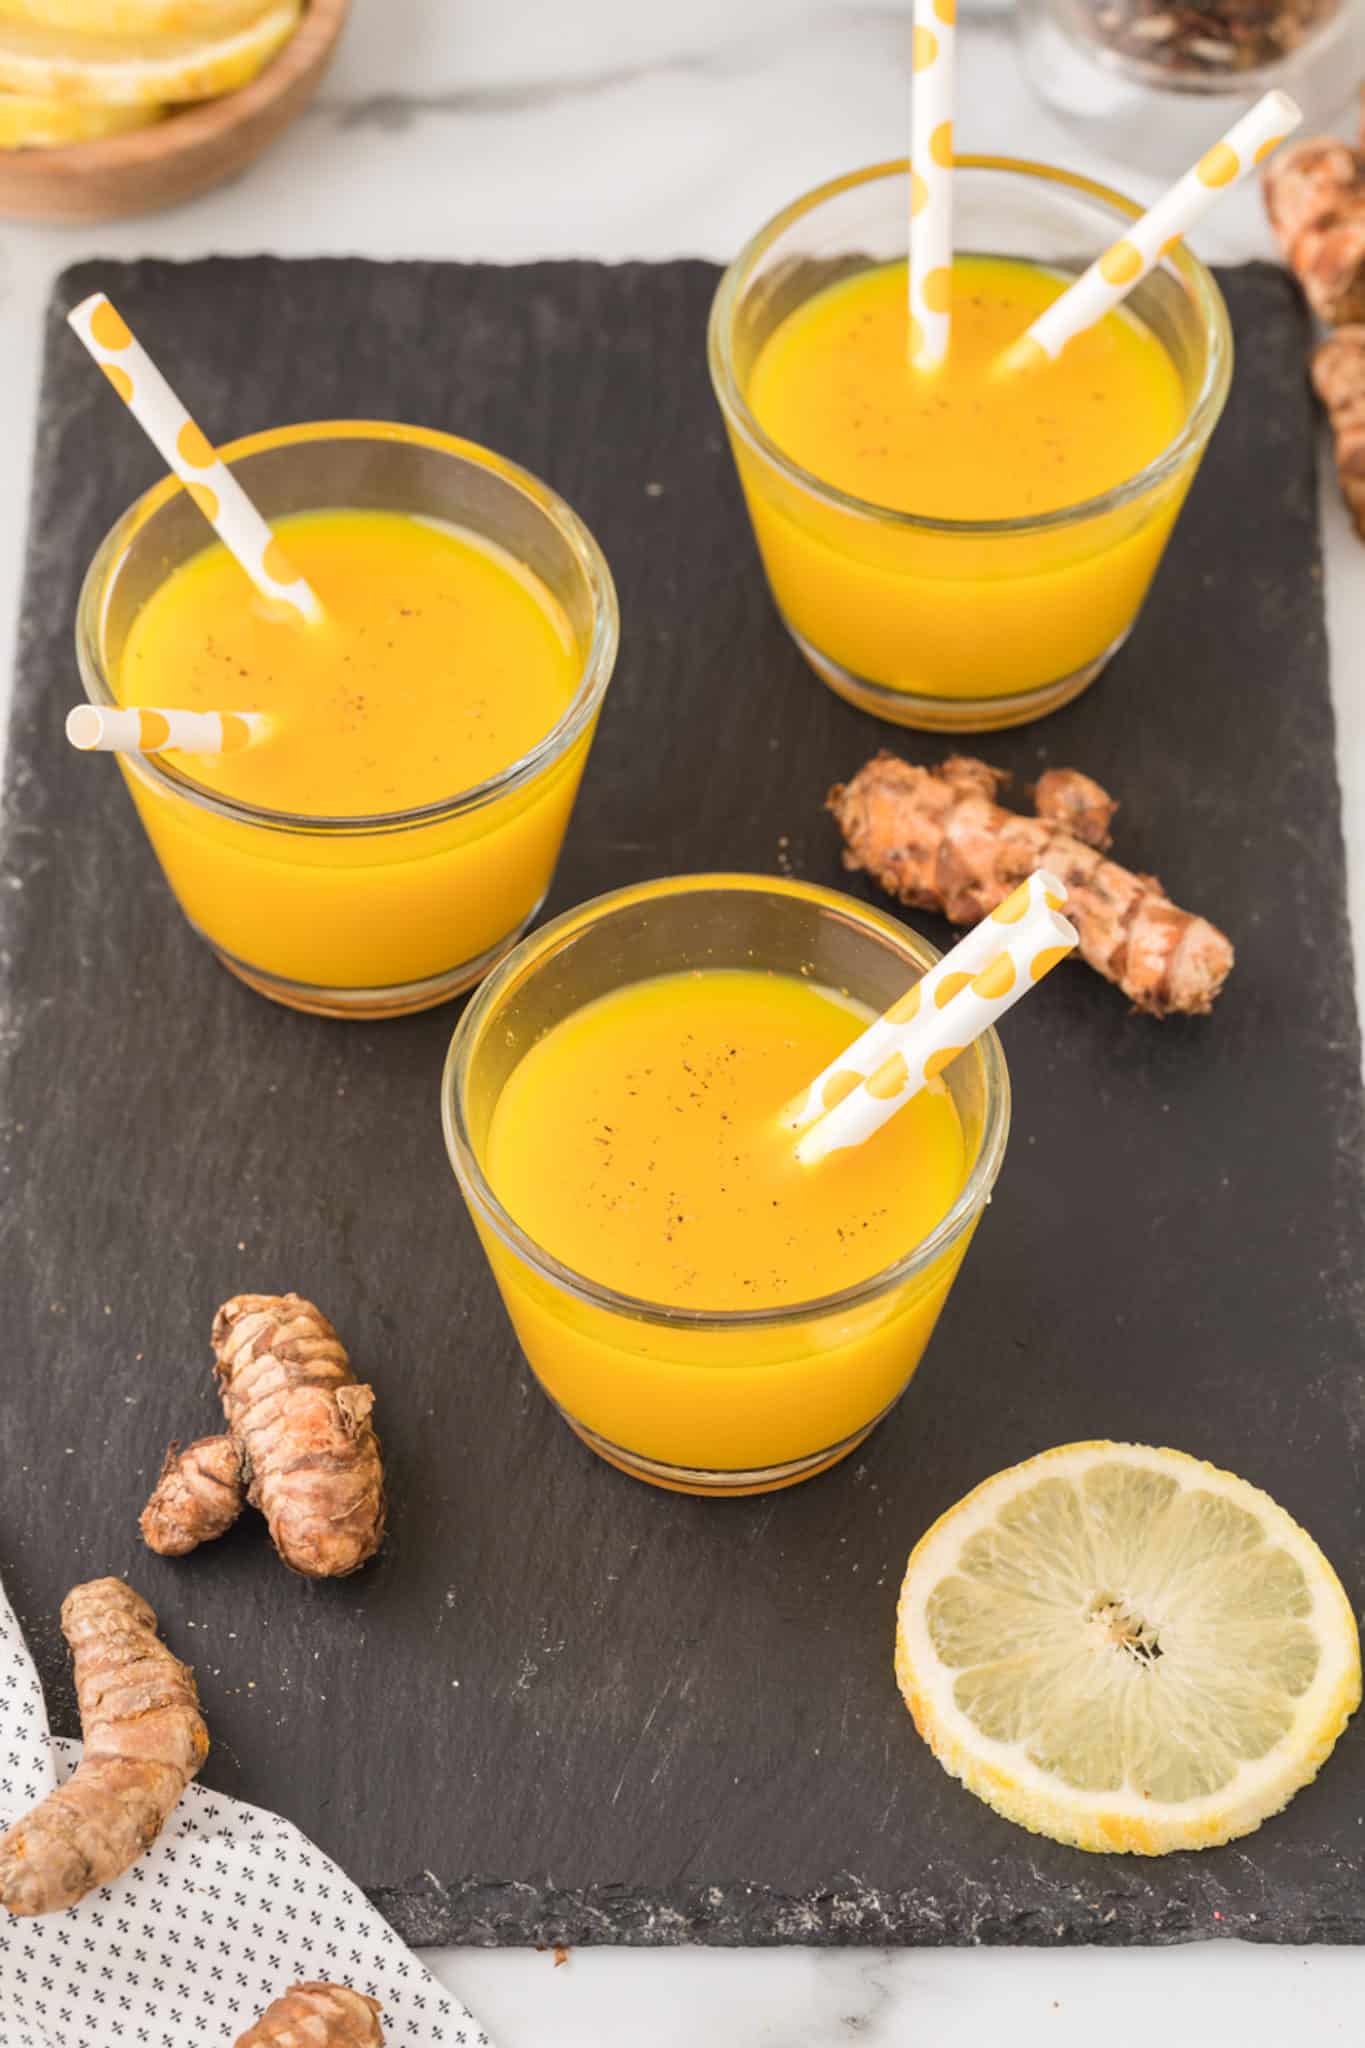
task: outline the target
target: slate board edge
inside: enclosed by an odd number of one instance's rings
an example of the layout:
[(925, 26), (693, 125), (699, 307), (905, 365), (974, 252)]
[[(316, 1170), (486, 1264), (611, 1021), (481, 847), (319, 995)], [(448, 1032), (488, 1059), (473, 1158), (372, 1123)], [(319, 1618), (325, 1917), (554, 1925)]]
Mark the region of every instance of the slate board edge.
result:
[[(1279, 1942), (1365, 1943), (1365, 1899), (1346, 1877), (1316, 1883), (1290, 1902), (1278, 1898), (1273, 1922), (1229, 1897), (1219, 1879), (1217, 1859), (1201, 1860), (1159, 1910), (1113, 1886), (1112, 1865), (1095, 1867), (1096, 1884), (1086, 1883), (1088, 1859), (1077, 1854), (1074, 1884), (1058, 1890), (1056, 1907), (1010, 1909), (1008, 1886), (1000, 1886), (981, 1910), (938, 1900), (930, 1890), (877, 1891), (846, 1875), (819, 1889), (794, 1896), (740, 1882), (645, 1891), (607, 1884), (561, 1891), (482, 1877), (443, 1883), (428, 1871), (400, 1886), (373, 1889), (367, 1894), (402, 1937), (417, 1947), (448, 1943), (490, 1946), (533, 1944), (664, 1946), (695, 1942), (718, 1946), (815, 1945), (1163, 1945), (1213, 1936)], [(73, 281), (89, 282), (100, 266), (82, 262), (61, 274), (48, 310), (49, 340)], [(23, 794), (12, 782), (15, 755), (8, 763), (7, 840), (13, 858)], [(11, 724), (17, 730), (31, 707), (16, 694)], [(32, 573), (35, 533), (31, 516), (25, 575)]]
[(1211, 1939), (1232, 1939), (1265, 1944), (1365, 1944), (1365, 1896), (1348, 1880), (1302, 1893), (1289, 1908), (1278, 1898), (1273, 1916), (1248, 1911), (1223, 1889), (1213, 1860), (1158, 1909), (1085, 1883), (1087, 1857), (1078, 1851), (1075, 1890), (1052, 1911), (1030, 1906), (1011, 1911), (1007, 1887), (977, 1911), (918, 1891), (876, 1891), (851, 1878), (796, 1897), (741, 1882), (645, 1892), (607, 1884), (583, 1890), (550, 1890), (478, 1877), (444, 1884), (429, 1873), (403, 1887), (371, 1889), (366, 1895), (403, 1940), (413, 1947), (462, 1946), (786, 1947), (1101, 1947), (1168, 1946)]

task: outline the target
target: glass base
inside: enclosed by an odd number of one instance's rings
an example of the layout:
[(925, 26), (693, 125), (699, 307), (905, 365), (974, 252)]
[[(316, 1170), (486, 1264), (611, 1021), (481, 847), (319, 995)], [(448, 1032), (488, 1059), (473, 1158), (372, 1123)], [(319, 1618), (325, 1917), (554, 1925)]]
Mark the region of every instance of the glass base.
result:
[(997, 730), (1026, 723), (1065, 706), (1089, 687), (1128, 637), (1127, 629), (1088, 665), (1038, 689), (1009, 695), (983, 698), (921, 696), (859, 677), (817, 649), (784, 620), (791, 637), (819, 678), (841, 697), (879, 718), (905, 727), (932, 732), (971, 733)]
[(834, 1447), (774, 1466), (735, 1470), (705, 1470), (666, 1464), (618, 1447), (578, 1422), (555, 1404), (561, 1417), (586, 1446), (619, 1471), (660, 1488), (694, 1495), (718, 1497), (752, 1495), (794, 1486), (837, 1465), (868, 1438), (888, 1410)]
[(235, 958), (199, 932), (224, 967), (255, 992), (289, 1008), (312, 1015), (337, 1019), (372, 1020), (410, 1015), (442, 1004), (468, 991), (483, 978), (511, 951), (540, 913), (544, 895), (519, 924), (484, 953), (442, 973), (420, 981), (377, 988), (329, 988), (294, 981), (266, 973)]

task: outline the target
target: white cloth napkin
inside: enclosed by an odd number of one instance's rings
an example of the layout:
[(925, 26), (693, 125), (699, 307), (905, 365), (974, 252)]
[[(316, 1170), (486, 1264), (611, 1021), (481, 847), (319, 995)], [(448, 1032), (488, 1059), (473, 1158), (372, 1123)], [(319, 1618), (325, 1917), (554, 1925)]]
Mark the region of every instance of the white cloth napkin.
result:
[[(0, 1908), (0, 2048), (229, 2048), (264, 2008), (296, 1981), (336, 1980), (380, 2001), (386, 2048), (488, 2048), (488, 2036), (403, 1944), (350, 1880), (291, 1824), (271, 1813), (191, 1784), (160, 1838), (116, 1884), (96, 1891), (65, 1913), (15, 1921)], [(0, 1587), (0, 1827), (7, 1827), (75, 1769), (82, 1745), (50, 1736), (42, 1691), (21, 1633)]]

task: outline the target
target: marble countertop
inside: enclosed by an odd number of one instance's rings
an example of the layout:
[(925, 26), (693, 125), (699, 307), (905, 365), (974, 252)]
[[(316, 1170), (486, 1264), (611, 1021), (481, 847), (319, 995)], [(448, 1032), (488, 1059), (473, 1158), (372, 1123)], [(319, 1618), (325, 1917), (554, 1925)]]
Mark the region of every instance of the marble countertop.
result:
[[(11, 487), (0, 502), (0, 642), (13, 646), (43, 304), (63, 266), (96, 254), (327, 253), (517, 260), (556, 255), (726, 258), (755, 225), (799, 190), (849, 167), (904, 151), (909, 5), (853, 0), (575, 0), (355, 0), (354, 20), (319, 103), (249, 177), (181, 211), (93, 230), (0, 229), (0, 442), (10, 449)], [(1158, 1952), (576, 1951), (565, 1964), (525, 1951), (439, 1953), (435, 1966), (482, 2017), (500, 2048), (673, 2048), (703, 2040), (715, 2048), (797, 2047), (848, 2040), (970, 2048), (986, 2040), (1147, 2048), (1155, 2022), (1175, 2039), (1258, 2048), (1295, 2036), (1319, 2043), (1358, 2037), (1365, 1962), (1357, 1951), (1252, 1949), (1226, 1944)], [(959, 144), (1063, 161), (1146, 197), (1155, 186), (1083, 146), (1032, 100), (1017, 70), (1007, 9), (965, 5)], [(1327, 585), (1359, 986), (1365, 915), (1365, 562), (1328, 479), (1323, 484)], [(1228, 261), (1272, 254), (1254, 192), (1235, 193), (1193, 239), (1204, 257)], [(240, 433), (269, 423), (248, 412), (207, 426)]]

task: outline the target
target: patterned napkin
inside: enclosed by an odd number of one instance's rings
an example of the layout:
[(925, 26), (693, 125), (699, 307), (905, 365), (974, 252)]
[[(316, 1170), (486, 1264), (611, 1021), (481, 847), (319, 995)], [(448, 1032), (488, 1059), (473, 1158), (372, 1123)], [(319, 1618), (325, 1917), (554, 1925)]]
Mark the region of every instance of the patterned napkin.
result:
[[(68, 1912), (17, 1921), (0, 1910), (0, 2043), (6, 2048), (227, 2048), (292, 1982), (319, 1979), (343, 1982), (381, 2002), (386, 2048), (488, 2048), (488, 2038), (464, 2007), (431, 1976), (342, 1872), (293, 1826), (276, 1815), (191, 1784), (157, 1843), (113, 1886), (96, 1891)], [(20, 1630), (0, 1588), (0, 1828), (7, 1827), (76, 1768), (81, 1744), (50, 1737), (42, 1692)]]

